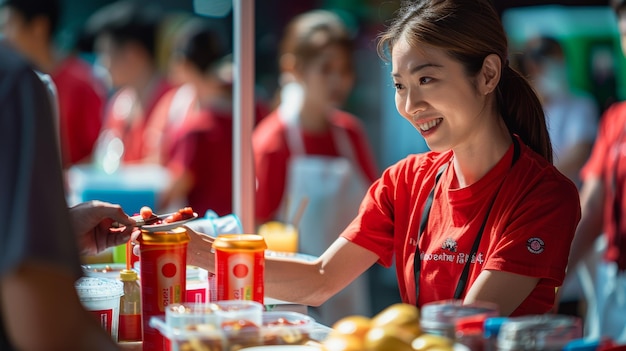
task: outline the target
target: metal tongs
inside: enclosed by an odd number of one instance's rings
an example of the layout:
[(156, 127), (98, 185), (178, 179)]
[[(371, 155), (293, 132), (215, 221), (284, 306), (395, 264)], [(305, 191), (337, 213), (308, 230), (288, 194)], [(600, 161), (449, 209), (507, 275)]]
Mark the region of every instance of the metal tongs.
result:
[[(178, 212), (173, 212), (171, 213), (164, 214), (156, 215), (158, 214), (153, 214), (150, 218), (146, 219), (145, 219), (140, 215), (131, 216), (132, 219), (135, 220), (136, 224), (134, 226), (139, 228), (145, 225), (151, 225), (160, 220), (162, 220), (168, 218), (168, 217), (173, 215)], [(118, 222), (113, 222), (112, 227), (118, 228), (122, 226), (124, 226)]]

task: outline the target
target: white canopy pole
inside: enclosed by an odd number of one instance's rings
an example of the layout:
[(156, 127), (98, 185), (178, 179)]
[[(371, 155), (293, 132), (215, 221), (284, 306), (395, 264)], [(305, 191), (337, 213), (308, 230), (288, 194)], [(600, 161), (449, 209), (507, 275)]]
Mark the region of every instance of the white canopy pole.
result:
[(233, 153), (233, 211), (240, 219), (245, 233), (255, 233), (254, 213), (255, 195), (255, 181), (252, 148), (252, 131), (255, 119), (254, 106), (254, 0), (233, 0), (234, 63), (234, 88)]

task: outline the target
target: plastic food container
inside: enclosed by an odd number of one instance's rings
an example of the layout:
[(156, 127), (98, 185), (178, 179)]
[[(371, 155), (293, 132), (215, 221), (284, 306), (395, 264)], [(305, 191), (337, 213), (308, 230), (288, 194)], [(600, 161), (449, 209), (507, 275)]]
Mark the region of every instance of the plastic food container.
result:
[(561, 350), (571, 341), (582, 337), (582, 323), (580, 318), (571, 316), (561, 315), (549, 315), (540, 315), (517, 317), (510, 318), (502, 324), (498, 337), (497, 350), (515, 351), (532, 350), (541, 350), (552, 351)]
[(213, 304), (201, 304), (185, 303), (183, 304), (174, 304), (167, 306), (165, 313), (165, 322), (167, 326), (176, 329), (187, 329), (193, 326), (205, 324), (218, 325), (219, 321), (219, 317), (216, 312), (218, 308)]
[(308, 316), (297, 312), (279, 311), (263, 312), (262, 335), (263, 345), (300, 345), (305, 343), (310, 340), (315, 326), (315, 320)]
[(91, 312), (100, 323), (105, 330), (110, 333), (113, 340), (118, 341), (118, 332), (119, 316), (120, 298), (123, 294), (123, 285), (121, 281), (111, 279), (92, 277), (82, 277), (76, 282), (75, 287), (81, 302), (85, 309)]
[(217, 301), (213, 304), (218, 307), (216, 312), (219, 317), (219, 327), (223, 332), (230, 349), (238, 350), (243, 347), (259, 345), (262, 343), (261, 327), (262, 323), (263, 305), (253, 300), (226, 300), (224, 301)]
[(161, 317), (152, 317), (149, 324), (161, 333), (166, 339), (166, 350), (176, 351), (181, 350), (194, 351), (199, 350), (224, 351), (239, 350), (243, 348), (268, 345), (273, 346), (296, 345), (302, 345), (309, 341), (314, 331), (315, 323), (314, 319), (306, 315), (298, 313), (284, 311), (262, 312), (262, 305), (258, 304), (253, 301), (229, 300), (215, 303), (203, 304), (187, 304), (173, 305), (167, 310), (165, 318)]
[(211, 304), (216, 305), (216, 312), (219, 317), (219, 321), (223, 325), (230, 322), (240, 322), (243, 320), (248, 321), (258, 326), (262, 325), (262, 318), (264, 307), (263, 305), (255, 301), (249, 300), (225, 300), (223, 301), (217, 301)]
[(498, 316), (498, 310), (497, 305), (490, 303), (482, 302), (478, 302), (470, 304), (464, 304), (462, 300), (457, 300), (451, 299), (424, 304), (421, 309), (420, 318), (420, 325), (424, 333), (432, 334), (446, 337), (452, 340), (455, 340), (455, 325), (458, 318), (473, 316), (484, 314), (486, 318)]

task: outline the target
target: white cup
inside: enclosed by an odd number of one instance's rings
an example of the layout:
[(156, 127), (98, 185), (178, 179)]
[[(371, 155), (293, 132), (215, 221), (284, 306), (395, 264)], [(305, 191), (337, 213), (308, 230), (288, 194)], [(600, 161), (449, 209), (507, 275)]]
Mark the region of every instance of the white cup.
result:
[(114, 341), (118, 341), (118, 332), (119, 316), (120, 298), (123, 294), (123, 283), (116, 280), (93, 277), (82, 277), (76, 282), (75, 287), (81, 302), (85, 309), (91, 312), (100, 323), (103, 328), (108, 331)]

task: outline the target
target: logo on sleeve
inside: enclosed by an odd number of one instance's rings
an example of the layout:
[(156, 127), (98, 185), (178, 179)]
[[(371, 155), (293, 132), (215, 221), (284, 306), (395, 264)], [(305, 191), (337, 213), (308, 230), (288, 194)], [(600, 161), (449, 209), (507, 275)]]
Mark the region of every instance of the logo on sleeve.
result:
[(528, 239), (527, 244), (527, 248), (531, 253), (535, 254), (539, 254), (543, 252), (544, 250), (544, 241), (539, 238), (536, 237)]

